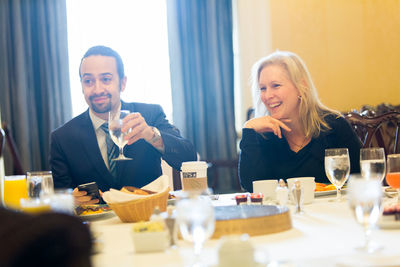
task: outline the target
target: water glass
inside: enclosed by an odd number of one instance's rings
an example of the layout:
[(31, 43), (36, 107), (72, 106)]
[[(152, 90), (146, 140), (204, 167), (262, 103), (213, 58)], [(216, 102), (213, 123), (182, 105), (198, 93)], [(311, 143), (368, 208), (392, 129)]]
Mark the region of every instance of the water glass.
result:
[(384, 148), (362, 148), (360, 151), (360, 162), (361, 174), (364, 178), (369, 179), (377, 179), (382, 182), (385, 176), (386, 164)]
[(69, 214), (72, 215), (74, 214), (74, 199), (72, 193), (72, 189), (58, 189), (56, 190), (55, 190), (54, 194), (49, 197), (50, 201), (50, 206), (52, 211)]
[(381, 246), (371, 241), (370, 237), (372, 229), (374, 228), (382, 212), (382, 186), (380, 180), (376, 179), (366, 179), (362, 176), (352, 175), (348, 187), (348, 194), (347, 194), (350, 207), (354, 215), (357, 222), (363, 226), (365, 239), (363, 246), (356, 249), (369, 253), (382, 249)]
[(215, 226), (215, 221), (214, 208), (209, 197), (202, 195), (193, 195), (190, 197), (178, 200), (176, 209), (177, 215), (177, 223), (183, 238), (186, 241), (192, 242), (194, 246), (195, 261), (193, 266), (201, 266), (201, 262), (200, 258), (201, 252), (204, 242), (212, 236)]
[(336, 201), (341, 201), (341, 189), (347, 180), (349, 176), (350, 170), (350, 161), (348, 152), (348, 148), (335, 148), (333, 149), (325, 149), (325, 171), (327, 176), (331, 183), (335, 186), (337, 190), (337, 194)]
[(35, 198), (46, 197), (52, 195), (54, 192), (54, 188), (52, 175), (51, 171), (41, 171), (37, 172), (27, 172), (27, 181), (28, 197), (31, 198)]

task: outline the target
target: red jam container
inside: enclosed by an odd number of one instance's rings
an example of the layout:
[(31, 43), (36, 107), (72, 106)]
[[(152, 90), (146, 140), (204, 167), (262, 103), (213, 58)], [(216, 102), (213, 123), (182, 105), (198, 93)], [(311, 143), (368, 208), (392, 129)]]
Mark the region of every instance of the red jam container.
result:
[(247, 204), (248, 195), (247, 194), (244, 194), (240, 195), (236, 195), (235, 198), (237, 205), (240, 205)]
[(261, 193), (252, 193), (250, 196), (251, 203), (254, 204), (258, 204), (262, 205), (263, 199), (263, 194)]

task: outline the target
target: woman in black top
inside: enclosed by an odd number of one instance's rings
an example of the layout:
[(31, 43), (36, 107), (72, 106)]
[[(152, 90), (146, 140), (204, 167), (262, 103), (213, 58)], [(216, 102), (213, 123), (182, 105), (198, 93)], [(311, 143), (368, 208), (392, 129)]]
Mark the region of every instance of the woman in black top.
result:
[(310, 176), (315, 178), (317, 182), (328, 183), (324, 168), (324, 156), (326, 148), (348, 148), (351, 162), (351, 172), (359, 172), (359, 155), (361, 143), (351, 127), (338, 112), (328, 108), (319, 101), (317, 93), (305, 64), (295, 53), (278, 51), (258, 61), (253, 68), (253, 95), (255, 102), (255, 118), (246, 122), (242, 132), (242, 139), (240, 143), (241, 152), (239, 166), (239, 173), (242, 186), (252, 193), (252, 182), (256, 180), (275, 179)]

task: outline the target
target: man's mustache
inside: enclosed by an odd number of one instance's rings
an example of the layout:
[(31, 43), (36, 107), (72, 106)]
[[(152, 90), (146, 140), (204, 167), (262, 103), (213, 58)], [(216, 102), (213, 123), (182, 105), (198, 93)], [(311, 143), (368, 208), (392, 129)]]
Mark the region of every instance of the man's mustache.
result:
[(105, 97), (111, 98), (111, 94), (107, 93), (104, 93), (100, 94), (95, 94), (90, 96), (89, 99), (89, 100), (93, 100), (93, 99), (98, 97), (102, 97), (107, 96)]

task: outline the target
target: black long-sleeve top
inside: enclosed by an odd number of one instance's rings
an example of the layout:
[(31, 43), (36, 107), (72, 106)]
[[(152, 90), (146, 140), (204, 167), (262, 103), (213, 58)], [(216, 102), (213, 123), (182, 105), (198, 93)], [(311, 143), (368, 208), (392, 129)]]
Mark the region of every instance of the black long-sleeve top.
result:
[(252, 129), (244, 128), (242, 131), (242, 138), (240, 144), (241, 151), (239, 165), (239, 173), (241, 184), (249, 193), (253, 191), (252, 182), (256, 180), (277, 179), (285, 179), (293, 177), (315, 177), (315, 182), (328, 183), (329, 181), (325, 173), (324, 165), (325, 149), (330, 148), (348, 148), (351, 164), (350, 169), (351, 173), (360, 173), (359, 159), (361, 142), (348, 123), (343, 117), (338, 117), (333, 114), (325, 118), (331, 129), (327, 131), (321, 131), (320, 135), (316, 138), (312, 138), (310, 142), (297, 153), (291, 150), (287, 141), (284, 136), (280, 139), (272, 133), (259, 134)]

